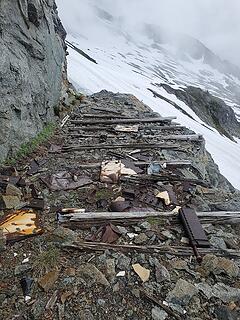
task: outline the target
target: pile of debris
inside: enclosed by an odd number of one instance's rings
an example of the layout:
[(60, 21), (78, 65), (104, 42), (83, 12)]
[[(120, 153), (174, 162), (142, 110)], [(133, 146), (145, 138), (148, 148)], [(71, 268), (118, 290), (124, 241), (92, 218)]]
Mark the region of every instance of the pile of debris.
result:
[[(107, 319), (185, 319), (190, 320), (209, 319), (239, 319), (240, 297), (239, 269), (240, 265), (239, 235), (240, 209), (239, 193), (221, 175), (205, 149), (203, 137), (177, 124), (172, 117), (161, 117), (132, 96), (103, 91), (88, 98), (70, 115), (63, 119), (60, 134), (54, 138), (47, 153), (39, 159), (34, 159), (28, 167), (18, 172), (11, 167), (8, 175), (5, 167), (5, 177), (1, 180), (3, 211), (0, 226), (8, 240), (21, 236), (21, 242), (16, 242), (11, 246), (5, 244), (4, 259), (0, 260), (3, 278), (0, 284), (0, 298), (4, 319)], [(20, 201), (10, 200), (5, 197), (17, 197)], [(37, 237), (25, 239), (31, 234)], [(8, 207), (11, 201), (14, 207)]]

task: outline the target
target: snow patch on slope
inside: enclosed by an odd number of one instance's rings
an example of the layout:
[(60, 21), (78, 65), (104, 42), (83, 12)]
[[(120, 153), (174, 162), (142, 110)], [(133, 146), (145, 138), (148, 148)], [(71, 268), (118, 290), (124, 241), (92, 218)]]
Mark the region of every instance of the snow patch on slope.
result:
[[(235, 112), (240, 114), (239, 106), (237, 106), (229, 86), (233, 84), (240, 87), (240, 80), (233, 76), (222, 73), (205, 63), (203, 58), (194, 59), (186, 54), (182, 60), (177, 56), (174, 47), (170, 44), (157, 44), (149, 38), (136, 32), (130, 34), (121, 29), (121, 23), (104, 20), (92, 13), (92, 21), (83, 21), (79, 18), (71, 19), (61, 16), (69, 34), (68, 40), (96, 60), (98, 64), (92, 63), (74, 50), (69, 47), (68, 66), (68, 72), (70, 79), (78, 89), (88, 94), (97, 92), (104, 89), (108, 91), (132, 94), (163, 116), (176, 116), (179, 123), (203, 135), (206, 141), (206, 147), (219, 167), (220, 171), (236, 188), (240, 189), (240, 179), (237, 174), (240, 170), (240, 141), (236, 139), (237, 143), (233, 142), (221, 135), (213, 128), (206, 126), (188, 106), (173, 95), (167, 93), (163, 88), (154, 86), (154, 84), (166, 83), (175, 88), (181, 88), (188, 84), (206, 89), (217, 96), (223, 99), (233, 107)], [(165, 101), (153, 97), (148, 88), (152, 89), (176, 103), (189, 114), (194, 118), (192, 119)], [(75, 8), (76, 12), (85, 9), (81, 6)]]

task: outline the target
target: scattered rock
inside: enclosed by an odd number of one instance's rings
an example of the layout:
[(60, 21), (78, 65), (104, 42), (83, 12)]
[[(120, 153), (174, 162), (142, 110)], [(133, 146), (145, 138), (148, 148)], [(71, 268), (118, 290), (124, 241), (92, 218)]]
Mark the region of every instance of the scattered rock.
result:
[(212, 236), (209, 241), (213, 246), (219, 249), (225, 250), (226, 249), (227, 249), (226, 243), (225, 243), (224, 239), (219, 237), (213, 236)]
[(59, 276), (59, 272), (58, 270), (54, 270), (50, 272), (49, 272), (42, 277), (38, 280), (38, 283), (42, 289), (46, 292), (50, 290), (51, 289), (58, 278)]
[(15, 268), (14, 273), (16, 276), (21, 275), (25, 273), (26, 273), (32, 269), (31, 265), (27, 264), (20, 264), (22, 265), (17, 265)]
[(240, 289), (228, 286), (222, 283), (218, 283), (213, 286), (211, 286), (205, 283), (200, 283), (196, 285), (196, 288), (200, 291), (209, 299), (213, 297), (218, 298), (224, 302), (228, 303), (230, 302), (239, 301), (240, 299)]
[(186, 270), (188, 269), (188, 265), (186, 261), (184, 260), (176, 259), (171, 262), (171, 267), (178, 270)]
[(121, 226), (117, 226), (117, 227), (119, 231), (122, 235), (126, 235), (128, 232), (128, 231), (125, 227)]
[(117, 254), (117, 267), (122, 270), (128, 270), (130, 266), (131, 260), (132, 259), (128, 257), (123, 254)]
[(0, 195), (0, 207), (3, 209), (14, 209), (19, 207), (21, 203), (21, 202), (18, 196), (6, 195)]
[(76, 269), (74, 268), (69, 267), (69, 269), (68, 267), (65, 271), (65, 273), (67, 276), (74, 277), (76, 274)]
[(207, 298), (208, 299), (210, 299), (211, 298), (213, 294), (212, 287), (211, 287), (205, 282), (200, 283), (196, 284), (197, 289), (203, 293)]
[(0, 229), (0, 252), (2, 252), (6, 250), (6, 237), (3, 233), (3, 231), (4, 230)]
[(142, 229), (151, 230), (152, 227), (150, 223), (146, 221), (144, 221), (144, 222), (140, 224), (140, 226)]
[(103, 307), (106, 303), (106, 301), (102, 299), (98, 299), (97, 302), (97, 304)]
[(175, 239), (175, 237), (170, 231), (166, 230), (165, 230), (161, 232), (162, 235), (168, 239), (173, 239), (171, 240)]
[(218, 283), (213, 286), (213, 296), (218, 298), (222, 300), (224, 302), (228, 302), (239, 301), (240, 299), (240, 289), (228, 286), (222, 283)]
[(166, 267), (161, 264), (160, 263), (157, 259), (153, 259), (152, 263), (153, 262), (155, 266), (155, 271), (156, 281), (159, 283), (161, 283), (165, 281), (170, 281), (170, 274)]
[(93, 280), (94, 280), (95, 283), (100, 284), (104, 286), (108, 286), (110, 285), (104, 274), (96, 268), (93, 264), (87, 263), (85, 264), (80, 266), (78, 269), (79, 274), (90, 278)]
[(179, 304), (183, 306), (188, 305), (193, 296), (197, 294), (198, 293), (198, 289), (192, 284), (183, 279), (179, 279), (175, 287), (172, 291), (168, 293), (166, 300), (171, 303), (175, 304)]
[(66, 228), (59, 226), (54, 230), (50, 236), (51, 240), (51, 241), (59, 243), (71, 242), (75, 242), (78, 240), (78, 236), (77, 233), (67, 228)]
[(93, 315), (89, 310), (85, 309), (86, 310), (80, 310), (78, 315), (79, 317), (79, 319), (84, 320), (95, 320), (94, 316)]
[(235, 262), (231, 260), (227, 259), (223, 257), (218, 257), (214, 255), (210, 254), (207, 255), (203, 257), (202, 265), (201, 265), (204, 269), (207, 275), (211, 273), (218, 275), (223, 273), (229, 275), (227, 276), (232, 277), (234, 278), (238, 276), (239, 272), (239, 268)]
[(11, 184), (8, 184), (6, 188), (6, 195), (11, 196), (17, 196), (20, 200), (22, 196), (22, 193), (20, 189), (15, 186)]
[(109, 280), (112, 281), (114, 278), (116, 274), (115, 265), (115, 260), (113, 259), (107, 259), (106, 262), (106, 274)]
[(155, 320), (165, 320), (168, 316), (168, 315), (165, 311), (160, 309), (161, 308), (155, 307), (153, 308), (152, 309), (152, 319)]
[(140, 233), (139, 235), (134, 238), (134, 243), (137, 244), (143, 244), (147, 242), (148, 240), (148, 238), (145, 233)]
[(61, 303), (64, 304), (66, 304), (64, 303), (68, 300), (67, 299), (71, 297), (73, 293), (72, 291), (66, 291), (62, 293), (60, 297)]
[(215, 309), (215, 313), (217, 317), (218, 320), (238, 320), (239, 318), (239, 316), (238, 318), (235, 312), (231, 312), (226, 306), (219, 306), (219, 307)]
[(136, 272), (143, 282), (145, 282), (149, 280), (150, 274), (150, 270), (147, 269), (143, 267), (139, 264), (135, 264), (131, 266), (133, 267), (133, 268), (135, 272)]

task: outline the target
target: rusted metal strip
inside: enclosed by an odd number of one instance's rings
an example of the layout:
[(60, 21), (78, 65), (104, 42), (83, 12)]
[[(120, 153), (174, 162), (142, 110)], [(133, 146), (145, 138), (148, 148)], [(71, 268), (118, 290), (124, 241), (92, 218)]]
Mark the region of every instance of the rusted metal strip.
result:
[(180, 219), (182, 222), (186, 233), (188, 237), (193, 250), (198, 262), (201, 262), (202, 258), (197, 248), (201, 247), (202, 248), (210, 247), (210, 244), (207, 237), (205, 232), (203, 229), (195, 210), (194, 210), (190, 208), (181, 208), (179, 211), (179, 215)]

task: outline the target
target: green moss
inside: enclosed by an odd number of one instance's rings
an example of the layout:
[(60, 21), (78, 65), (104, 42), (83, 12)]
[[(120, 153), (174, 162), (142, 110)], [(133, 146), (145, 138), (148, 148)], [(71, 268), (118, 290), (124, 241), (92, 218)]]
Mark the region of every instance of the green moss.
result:
[(45, 126), (39, 134), (28, 142), (21, 145), (18, 150), (13, 156), (13, 157), (6, 160), (5, 164), (12, 165), (18, 160), (20, 160), (28, 156), (33, 152), (42, 144), (45, 142), (54, 135), (56, 129), (56, 125), (52, 123), (49, 123), (49, 124)]

